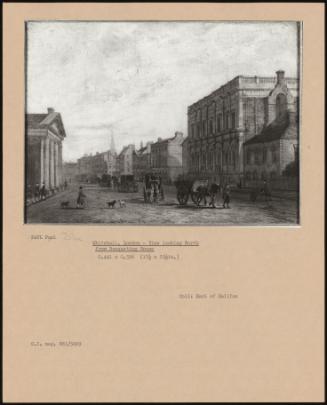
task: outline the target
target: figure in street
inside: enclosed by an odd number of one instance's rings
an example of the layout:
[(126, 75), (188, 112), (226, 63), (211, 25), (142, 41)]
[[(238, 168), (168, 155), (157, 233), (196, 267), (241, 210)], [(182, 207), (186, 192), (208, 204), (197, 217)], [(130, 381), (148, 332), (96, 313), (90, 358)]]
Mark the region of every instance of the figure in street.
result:
[(46, 198), (46, 189), (44, 181), (43, 183), (40, 191), (41, 199), (41, 200), (45, 200)]
[(264, 194), (265, 198), (265, 201), (271, 201), (271, 191), (269, 186), (266, 180), (264, 180), (263, 186), (261, 190), (261, 193)]
[(80, 185), (79, 190), (77, 201), (77, 208), (83, 208), (85, 207), (86, 197), (86, 196), (83, 191), (83, 187), (81, 186)]
[(228, 183), (224, 186), (223, 195), (223, 208), (231, 208), (229, 207), (230, 199), (230, 185)]

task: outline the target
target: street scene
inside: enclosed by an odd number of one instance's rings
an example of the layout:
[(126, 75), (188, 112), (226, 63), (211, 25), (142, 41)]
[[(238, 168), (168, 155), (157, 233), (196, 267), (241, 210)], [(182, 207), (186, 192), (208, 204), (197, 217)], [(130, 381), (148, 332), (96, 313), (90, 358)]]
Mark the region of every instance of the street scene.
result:
[[(267, 225), (282, 225), (297, 222), (297, 202), (294, 193), (288, 193), (288, 195), (272, 197), (272, 201), (265, 201), (265, 196), (260, 196), (256, 202), (250, 201), (247, 194), (238, 193), (231, 197), (230, 207), (224, 209), (222, 196), (217, 197), (215, 210), (208, 206), (197, 207), (194, 203), (183, 206), (178, 203), (174, 188), (168, 186), (165, 195), (165, 200), (152, 203), (144, 204), (143, 193), (118, 193), (96, 185), (83, 184), (83, 189), (86, 196), (85, 209), (77, 209), (77, 197), (80, 185), (76, 182), (66, 190), (45, 201), (33, 205), (28, 208), (28, 218), (30, 223), (83, 223), (134, 224), (153, 224), (164, 223), (170, 225), (180, 224), (185, 225), (259, 225), (263, 223)], [(64, 200), (70, 202), (68, 207), (62, 208), (60, 203)], [(117, 200), (114, 208), (109, 208), (107, 202)], [(119, 200), (124, 201), (125, 205), (120, 207)]]
[(299, 225), (299, 134), (300, 96), (298, 48), (299, 26), (294, 22), (250, 23), (194, 22), (186, 24), (181, 22), (132, 22), (128, 23), (98, 22), (29, 22), (27, 28), (27, 108), (25, 134), (26, 150), (25, 195), (25, 223), (67, 224), (162, 225), (248, 226)]

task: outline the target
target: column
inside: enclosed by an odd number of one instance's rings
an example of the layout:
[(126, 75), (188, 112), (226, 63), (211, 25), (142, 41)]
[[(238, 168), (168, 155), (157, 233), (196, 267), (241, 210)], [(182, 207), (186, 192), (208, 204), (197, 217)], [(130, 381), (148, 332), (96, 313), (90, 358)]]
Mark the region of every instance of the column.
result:
[(48, 137), (45, 140), (45, 151), (44, 170), (44, 179), (45, 185), (48, 190), (49, 187), (49, 182), (50, 182), (49, 178), (50, 160), (50, 141)]
[(50, 187), (53, 188), (54, 188), (55, 184), (54, 183), (55, 178), (54, 175), (55, 166), (54, 151), (54, 143), (51, 139), (50, 141)]
[(41, 188), (44, 181), (44, 140), (45, 139), (41, 138), (40, 143), (40, 184)]
[(244, 140), (244, 134), (240, 132), (239, 137), (238, 148), (239, 166), (239, 179), (242, 184), (243, 184), (244, 180), (244, 158), (245, 160), (244, 153), (244, 146), (243, 148)]
[(62, 143), (60, 142), (58, 146), (59, 148), (59, 153), (58, 160), (59, 158), (58, 173), (58, 181), (59, 187), (62, 183)]
[(241, 90), (238, 94), (238, 99), (239, 97), (238, 104), (238, 127), (239, 129), (243, 129), (244, 127), (244, 117), (243, 104), (243, 100), (242, 93)]
[(58, 144), (56, 141), (54, 145), (55, 146), (54, 153), (55, 160), (54, 164), (55, 168), (55, 187), (58, 187), (59, 185), (59, 175), (58, 177), (59, 172), (58, 168), (59, 164), (58, 155)]

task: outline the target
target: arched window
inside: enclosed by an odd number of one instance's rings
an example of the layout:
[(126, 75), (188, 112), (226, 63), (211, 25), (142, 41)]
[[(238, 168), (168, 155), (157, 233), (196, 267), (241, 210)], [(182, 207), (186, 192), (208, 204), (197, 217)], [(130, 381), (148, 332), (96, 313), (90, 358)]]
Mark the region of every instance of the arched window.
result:
[(276, 147), (277, 146), (273, 146), (271, 150), (272, 160), (273, 163), (276, 163), (278, 160), (278, 151)]
[(221, 163), (221, 147), (219, 146), (217, 146), (216, 151), (216, 169), (220, 169)]
[(251, 164), (252, 163), (251, 161), (251, 157), (252, 155), (251, 150), (247, 150), (246, 155), (246, 162), (247, 164)]
[(262, 157), (263, 163), (266, 163), (267, 159), (267, 150), (265, 146), (263, 149), (263, 153)]
[(276, 98), (276, 118), (279, 118), (285, 114), (287, 110), (287, 99), (285, 94), (281, 93), (279, 93)]

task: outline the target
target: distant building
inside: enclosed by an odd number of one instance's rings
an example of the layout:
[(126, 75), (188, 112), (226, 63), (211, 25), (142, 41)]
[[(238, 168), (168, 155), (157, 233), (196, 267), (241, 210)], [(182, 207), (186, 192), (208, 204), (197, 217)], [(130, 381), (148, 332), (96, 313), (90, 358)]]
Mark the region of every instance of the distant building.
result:
[[(284, 71), (278, 71), (276, 77), (238, 76), (207, 96), (188, 107), (188, 138), (183, 144), (183, 160), (184, 170), (199, 177), (213, 178), (220, 182), (227, 181), (238, 183), (244, 183), (245, 177), (245, 171), (252, 171), (244, 161), (244, 145), (254, 145), (253, 141), (249, 142), (251, 138), (257, 137), (255, 142), (259, 141), (261, 134), (271, 139), (272, 128), (276, 123), (276, 117), (280, 117), (280, 111), (288, 110), (297, 111), (298, 99), (298, 79), (285, 77)], [(298, 135), (297, 125), (293, 123), (291, 131), (295, 139)], [(275, 154), (283, 154), (282, 146), (280, 146)], [(275, 169), (265, 167), (266, 172)], [(286, 129), (285, 120), (282, 128)]]
[(134, 161), (134, 170), (135, 176), (137, 180), (142, 180), (146, 173), (150, 172), (151, 170), (151, 146), (152, 142), (147, 142), (146, 146), (141, 146), (136, 152), (135, 150)]
[(63, 168), (62, 153), (62, 144), (66, 134), (60, 113), (55, 112), (53, 108), (48, 108), (48, 112), (44, 114), (26, 114), (26, 146), (27, 150), (26, 161), (26, 184), (28, 188), (33, 187), (37, 184), (40, 186), (44, 183), (46, 188), (54, 191), (62, 185), (63, 181), (62, 172)]
[(118, 161), (119, 173), (120, 177), (124, 177), (128, 176), (129, 177), (134, 176), (134, 167), (135, 149), (135, 145), (131, 144), (129, 145), (124, 147), (118, 156)]
[(182, 161), (182, 144), (184, 140), (183, 133), (181, 132), (175, 132), (175, 136), (170, 138), (164, 139), (158, 138), (157, 142), (156, 142), (151, 145), (151, 168), (152, 172), (161, 176), (163, 181), (164, 182), (169, 183), (173, 181), (183, 172)]
[(63, 165), (63, 173), (62, 178), (63, 176), (63, 181), (73, 181), (75, 180), (77, 175), (78, 175), (78, 163), (76, 162), (64, 162)]
[(97, 178), (101, 178), (103, 174), (107, 173), (107, 165), (105, 161), (104, 154), (98, 152), (95, 154), (86, 155), (77, 160), (78, 168), (78, 175), (80, 180), (89, 180)]

